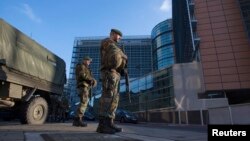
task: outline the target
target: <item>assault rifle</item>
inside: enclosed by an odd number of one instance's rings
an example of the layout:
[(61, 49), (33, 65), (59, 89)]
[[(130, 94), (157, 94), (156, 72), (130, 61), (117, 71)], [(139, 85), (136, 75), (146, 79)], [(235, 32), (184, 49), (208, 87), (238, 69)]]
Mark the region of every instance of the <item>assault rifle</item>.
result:
[[(130, 90), (129, 80), (128, 67), (128, 60), (127, 58), (125, 66), (123, 70), (123, 74), (125, 78), (126, 90), (126, 94), (128, 95), (129, 101), (131, 104)], [(125, 55), (125, 51), (123, 43), (121, 46), (121, 49)]]

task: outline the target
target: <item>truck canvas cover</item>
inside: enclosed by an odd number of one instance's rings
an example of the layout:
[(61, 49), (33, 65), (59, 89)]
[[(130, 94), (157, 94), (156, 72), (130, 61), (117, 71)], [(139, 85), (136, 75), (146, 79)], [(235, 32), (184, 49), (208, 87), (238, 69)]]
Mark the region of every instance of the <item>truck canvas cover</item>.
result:
[(4, 21), (4, 20), (0, 18), (0, 66), (4, 65), (11, 70), (17, 71), (21, 73), (24, 73), (33, 77), (47, 81), (57, 85), (63, 85), (65, 82), (65, 61), (60, 58), (24, 34), (20, 31)]

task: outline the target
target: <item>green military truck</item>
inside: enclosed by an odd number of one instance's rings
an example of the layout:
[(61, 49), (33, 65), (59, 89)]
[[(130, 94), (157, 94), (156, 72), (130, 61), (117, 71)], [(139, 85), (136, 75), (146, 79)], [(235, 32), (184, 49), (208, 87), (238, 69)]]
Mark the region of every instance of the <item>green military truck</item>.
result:
[[(20, 31), (0, 18), (0, 110), (7, 110), (11, 111), (20, 119), (21, 123), (26, 124), (43, 124), (46, 120), (50, 107), (50, 105), (53, 105), (53, 97), (58, 96), (63, 94), (63, 89), (66, 79), (65, 66), (65, 62), (60, 58), (51, 52), (35, 41), (30, 38)], [(2, 116), (0, 112), (0, 116)]]

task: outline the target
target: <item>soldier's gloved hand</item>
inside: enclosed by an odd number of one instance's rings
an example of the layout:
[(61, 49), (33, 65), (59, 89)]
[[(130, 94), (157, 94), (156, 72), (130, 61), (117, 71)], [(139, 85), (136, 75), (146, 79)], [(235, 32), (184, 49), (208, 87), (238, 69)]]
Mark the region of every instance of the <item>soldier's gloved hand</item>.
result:
[(92, 87), (96, 87), (97, 83), (98, 82), (94, 79), (92, 79), (91, 82)]
[(126, 60), (129, 59), (126, 57), (128, 56), (124, 54), (122, 57), (123, 58)]

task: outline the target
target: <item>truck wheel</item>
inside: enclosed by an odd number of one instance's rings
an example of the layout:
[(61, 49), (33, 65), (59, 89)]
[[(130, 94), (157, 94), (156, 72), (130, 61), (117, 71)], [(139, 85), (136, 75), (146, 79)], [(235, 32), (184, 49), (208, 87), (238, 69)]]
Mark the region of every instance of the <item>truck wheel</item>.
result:
[(41, 97), (34, 97), (36, 98), (32, 98), (29, 102), (24, 104), (21, 110), (21, 115), (20, 119), (21, 123), (26, 124), (43, 124), (45, 121), (47, 117), (48, 111), (48, 105), (45, 99)]

